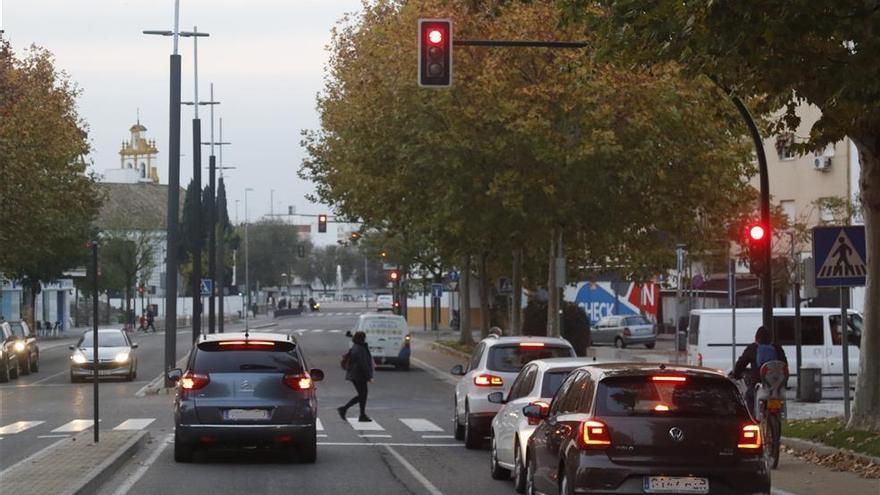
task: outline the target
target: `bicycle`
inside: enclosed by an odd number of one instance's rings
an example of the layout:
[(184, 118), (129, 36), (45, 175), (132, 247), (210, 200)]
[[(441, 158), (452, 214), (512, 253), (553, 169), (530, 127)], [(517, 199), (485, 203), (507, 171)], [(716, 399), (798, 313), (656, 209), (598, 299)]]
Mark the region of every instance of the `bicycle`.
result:
[(763, 364), (760, 369), (760, 381), (755, 386), (755, 396), (754, 407), (755, 419), (759, 421), (764, 442), (764, 452), (768, 463), (774, 469), (778, 468), (782, 425), (786, 415), (786, 405), (784, 391), (789, 372), (786, 362), (775, 360)]

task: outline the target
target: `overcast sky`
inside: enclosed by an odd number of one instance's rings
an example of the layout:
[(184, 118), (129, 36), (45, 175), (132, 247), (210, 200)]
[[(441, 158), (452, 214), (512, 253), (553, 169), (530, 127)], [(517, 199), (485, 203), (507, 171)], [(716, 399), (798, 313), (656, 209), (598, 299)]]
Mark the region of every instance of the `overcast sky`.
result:
[[(270, 211), (270, 189), (274, 189), (275, 213), (295, 204), (298, 213), (317, 213), (327, 210), (304, 199), (312, 187), (295, 176), (304, 154), (299, 144), (301, 129), (316, 129), (315, 95), (321, 88), (331, 27), (346, 13), (360, 10), (360, 0), (180, 0), (180, 29), (209, 32), (211, 37), (199, 39), (199, 99), (208, 100), (210, 82), (214, 83), (215, 99), (222, 103), (215, 108), (215, 117), (223, 117), (224, 140), (234, 143), (224, 150), (224, 165), (238, 167), (226, 173), (230, 217), (235, 218), (235, 200), (240, 198), (239, 216), (244, 220), (244, 187), (255, 189), (249, 196), (249, 216), (253, 219)], [(3, 31), (17, 53), (33, 43), (53, 51), (57, 67), (66, 71), (84, 92), (79, 101), (80, 115), (89, 123), (95, 171), (120, 167), (118, 151), (140, 107), (140, 122), (148, 128), (147, 136), (158, 141), (160, 180), (167, 184), (168, 140), (169, 56), (173, 47), (171, 38), (141, 34), (144, 29), (165, 30), (172, 29), (174, 0), (0, 0)], [(184, 188), (192, 176), (192, 107), (182, 107), (181, 184)], [(193, 97), (193, 39), (180, 38), (183, 68), (182, 99), (189, 102)], [(200, 109), (203, 141), (208, 141), (209, 121), (207, 106)], [(208, 149), (203, 149), (203, 164), (207, 164)]]

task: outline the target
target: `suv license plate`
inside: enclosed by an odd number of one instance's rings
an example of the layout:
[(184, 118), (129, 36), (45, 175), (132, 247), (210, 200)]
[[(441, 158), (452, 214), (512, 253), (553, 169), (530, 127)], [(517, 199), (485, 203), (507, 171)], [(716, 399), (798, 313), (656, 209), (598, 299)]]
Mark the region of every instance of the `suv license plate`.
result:
[(709, 494), (709, 482), (707, 478), (687, 477), (657, 477), (646, 477), (644, 483), (644, 491), (647, 493), (684, 493)]
[(264, 420), (268, 419), (268, 411), (264, 409), (230, 409), (226, 411), (226, 420)]

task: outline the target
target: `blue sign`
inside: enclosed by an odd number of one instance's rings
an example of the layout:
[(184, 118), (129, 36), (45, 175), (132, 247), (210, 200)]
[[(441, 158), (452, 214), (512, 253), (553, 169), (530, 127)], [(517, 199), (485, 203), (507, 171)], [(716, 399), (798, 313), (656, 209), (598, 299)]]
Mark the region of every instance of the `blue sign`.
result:
[(213, 279), (201, 279), (200, 292), (202, 296), (210, 296), (213, 291)]
[(453, 282), (456, 282), (460, 280), (460, 276), (459, 272), (455, 271), (453, 271), (448, 273), (449, 280)]
[(866, 262), (866, 243), (864, 226), (836, 226), (832, 227), (817, 227), (813, 229), (813, 256), (815, 267), (815, 286), (820, 287), (843, 287), (864, 286), (866, 282), (867, 267)]
[(441, 298), (443, 293), (443, 285), (440, 283), (432, 283), (431, 287), (432, 297), (435, 298)]

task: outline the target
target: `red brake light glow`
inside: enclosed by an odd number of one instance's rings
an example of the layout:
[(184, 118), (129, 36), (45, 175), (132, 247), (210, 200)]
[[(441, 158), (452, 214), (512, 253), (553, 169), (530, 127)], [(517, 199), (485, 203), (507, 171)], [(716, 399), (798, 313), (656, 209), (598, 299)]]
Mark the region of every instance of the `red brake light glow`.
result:
[(762, 445), (763, 445), (759, 426), (754, 424), (748, 424), (743, 426), (740, 432), (737, 447), (742, 451), (755, 453), (759, 453), (762, 449)]
[(670, 411), (669, 406), (662, 404), (658, 404), (654, 407), (654, 411), (661, 412), (666, 412)]
[(284, 375), (283, 382), (288, 386), (296, 390), (311, 390), (313, 382), (311, 378), (306, 374), (298, 375)]
[(652, 376), (650, 380), (657, 382), (686, 382), (686, 376), (677, 376), (661, 375), (659, 376)]
[(181, 378), (178, 383), (183, 390), (191, 391), (189, 390), (198, 390), (206, 386), (210, 381), (209, 375), (205, 374), (194, 373), (191, 371), (187, 371)]
[(219, 346), (255, 346), (253, 347), (262, 346), (275, 346), (274, 342), (268, 341), (244, 340), (235, 340), (233, 341), (223, 341), (219, 342)]
[(474, 384), (477, 386), (503, 386), (503, 379), (498, 376), (486, 374), (479, 374), (474, 377)]
[(611, 444), (611, 439), (609, 431), (606, 425), (600, 421), (592, 420), (588, 420), (581, 423), (579, 439), (581, 448), (586, 449), (607, 449)]
[(521, 347), (544, 347), (546, 343), (540, 342), (522, 342), (518, 344)]
[(428, 40), (433, 44), (440, 44), (443, 40), (444, 36), (442, 31), (438, 29), (433, 29), (428, 32)]

